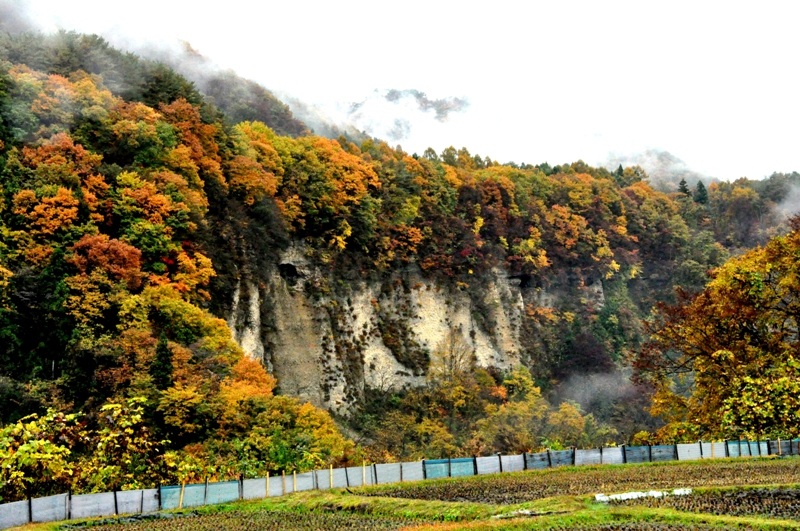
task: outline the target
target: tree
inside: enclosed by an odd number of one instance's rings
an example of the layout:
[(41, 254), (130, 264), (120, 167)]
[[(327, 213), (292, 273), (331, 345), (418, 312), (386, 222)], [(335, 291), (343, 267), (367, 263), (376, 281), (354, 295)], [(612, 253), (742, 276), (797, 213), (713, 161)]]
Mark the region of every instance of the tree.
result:
[(199, 105), (202, 101), (202, 97), (197, 91), (194, 84), (163, 64), (159, 64), (149, 72), (145, 80), (141, 96), (143, 102), (152, 107), (156, 107), (160, 104), (171, 104), (178, 100), (183, 99), (195, 105)]
[(237, 156), (227, 164), (226, 172), (231, 191), (244, 200), (245, 205), (252, 205), (266, 197), (274, 197), (277, 187), (277, 181), (274, 175), (268, 172), (257, 162), (249, 157)]
[(200, 176), (204, 182), (212, 182), (224, 187), (226, 183), (221, 167), (222, 159), (216, 137), (219, 132), (220, 124), (209, 124), (204, 122), (197, 102), (181, 97), (168, 104), (161, 103), (158, 108), (166, 121), (176, 129), (182, 144), (189, 148), (191, 160), (196, 164)]
[(708, 203), (708, 193), (706, 188), (702, 181), (698, 181), (694, 193), (693, 198), (695, 202), (704, 205)]
[(156, 389), (163, 390), (169, 388), (173, 382), (172, 376), (173, 372), (172, 359), (172, 353), (168, 345), (166, 334), (162, 332), (156, 347), (156, 355), (155, 359), (151, 365), (149, 371)]
[(540, 388), (535, 387), (529, 371), (520, 365), (502, 383), (508, 394), (508, 402), (498, 405), (487, 405), (485, 417), (477, 421), (469, 445), (473, 452), (482, 454), (500, 452), (528, 452), (538, 450), (542, 445), (542, 438), (545, 432), (545, 417), (549, 407), (546, 400), (541, 396)]
[(688, 197), (692, 195), (690, 190), (689, 189), (685, 180), (685, 178), (681, 178), (678, 189), (680, 193), (681, 193)]
[(230, 433), (245, 434), (251, 427), (251, 422), (260, 412), (269, 407), (268, 401), (273, 395), (273, 391), (276, 385), (276, 379), (268, 373), (258, 361), (243, 357), (232, 368), (232, 375), (221, 383), (219, 395), (220, 409), (218, 416), (220, 427), (220, 434), (224, 435)]
[(437, 161), (439, 160), (439, 156), (438, 156), (433, 148), (429, 147), (423, 152), (423, 157), (431, 161)]
[(248, 430), (232, 440), (228, 437), (210, 440), (206, 446), (215, 450), (218, 455), (229, 460), (227, 466), (237, 473), (243, 472), (240, 467), (258, 462), (259, 474), (293, 471), (301, 472), (339, 463), (346, 459), (346, 454), (352, 450), (352, 443), (342, 436), (329, 414), (307, 403), (303, 404), (293, 398), (281, 396), (267, 398), (259, 414), (252, 419)]
[(557, 447), (580, 447), (584, 448), (602, 446), (616, 435), (616, 430), (597, 422), (592, 414), (584, 415), (579, 405), (569, 400), (560, 404), (559, 408), (550, 412), (547, 419), (547, 436), (549, 443)]
[(30, 224), (30, 229), (33, 234), (42, 238), (47, 238), (56, 234), (66, 232), (78, 219), (78, 209), (79, 203), (71, 191), (62, 187), (58, 187), (53, 195), (43, 194), (39, 197), (33, 190), (23, 190), (14, 195), (14, 213), (25, 217)]
[(440, 157), (442, 162), (451, 166), (458, 166), (458, 152), (453, 146), (449, 146), (443, 150)]
[(144, 406), (148, 400), (142, 397), (133, 397), (122, 403), (108, 403), (100, 408), (99, 429), (90, 436), (88, 444), (92, 450), (90, 455), (80, 463), (79, 480), (85, 490), (96, 492), (145, 488), (158, 482), (165, 472), (164, 448), (168, 441), (158, 441), (146, 424), (144, 414)]
[(464, 338), (460, 330), (456, 329), (450, 329), (445, 339), (439, 342), (433, 352), (431, 358), (431, 366), (429, 370), (429, 377), (441, 381), (453, 381), (474, 368), (475, 360), (474, 349)]
[(50, 410), (45, 416), (31, 415), (0, 429), (0, 497), (3, 501), (42, 496), (63, 492), (64, 486), (71, 484), (74, 467), (70, 460), (71, 453), (69, 446), (79, 440), (79, 426), (74, 415), (66, 415)]
[(64, 279), (64, 283), (71, 291), (65, 305), (68, 312), (86, 335), (91, 329), (98, 334), (105, 330), (112, 329), (117, 323), (116, 312), (130, 293), (138, 291), (142, 284), (143, 275), (140, 268), (141, 253), (137, 248), (105, 235), (86, 235), (73, 245), (66, 261), (77, 270), (77, 274)]

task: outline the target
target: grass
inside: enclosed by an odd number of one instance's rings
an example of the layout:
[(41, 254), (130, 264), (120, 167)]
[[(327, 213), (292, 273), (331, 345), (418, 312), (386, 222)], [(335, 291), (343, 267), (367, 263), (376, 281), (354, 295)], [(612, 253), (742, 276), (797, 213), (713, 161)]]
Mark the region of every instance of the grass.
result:
[[(232, 503), (192, 509), (198, 516), (133, 523), (114, 523), (89, 528), (98, 531), (166, 531), (218, 529), (222, 531), (272, 530), (299, 531), (322, 529), (339, 530), (447, 531), (460, 529), (496, 531), (581, 529), (589, 531), (623, 530), (638, 531), (680, 531), (684, 529), (800, 529), (800, 521), (750, 515), (736, 516), (684, 511), (669, 507), (594, 503), (594, 494), (693, 486), (699, 494), (714, 494), (768, 486), (800, 490), (800, 459), (740, 459), (709, 462), (655, 463), (638, 465), (585, 467), (437, 480), (405, 484), (297, 493), (288, 496)], [(33, 531), (57, 531), (61, 524), (28, 525), (22, 529)], [(529, 511), (529, 515), (522, 517), (518, 511)]]
[(356, 490), (368, 496), (384, 496), (433, 500), (468, 501), (495, 504), (512, 504), (561, 495), (580, 495), (656, 489), (660, 490), (687, 487), (718, 487), (756, 485), (783, 485), (800, 483), (800, 459), (757, 458), (745, 460), (737, 459), (723, 459), (712, 461), (650, 463), (631, 465), (611, 465), (580, 467), (570, 467), (537, 471), (434, 480), (422, 482), (366, 487)]

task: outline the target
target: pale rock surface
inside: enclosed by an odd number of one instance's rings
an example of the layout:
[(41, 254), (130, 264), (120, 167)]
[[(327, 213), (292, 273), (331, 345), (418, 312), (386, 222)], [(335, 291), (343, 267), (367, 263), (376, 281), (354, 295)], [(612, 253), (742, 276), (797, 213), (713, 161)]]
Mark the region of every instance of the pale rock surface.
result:
[[(390, 312), (400, 312), (393, 305), (403, 304), (411, 306), (410, 333), (415, 341), (430, 352), (434, 351), (452, 329), (460, 330), (464, 338), (473, 348), (479, 366), (508, 370), (521, 363), (520, 326), (526, 303), (539, 307), (552, 307), (557, 303), (558, 295), (536, 288), (524, 289), (502, 269), (493, 270), (488, 282), (463, 289), (480, 289), (494, 330), (488, 331), (472, 317), (476, 313), (467, 290), (440, 287), (414, 269), (396, 273), (392, 278), (401, 278), (411, 292), (386, 296), (379, 284), (366, 282), (353, 283), (344, 295), (333, 298), (314, 298), (307, 296), (306, 283), (320, 281), (320, 272), (311, 265), (300, 245), (293, 245), (282, 255), (278, 268), (269, 274), (267, 285), (260, 290), (254, 282), (242, 280), (234, 293), (231, 316), (228, 322), (236, 339), (248, 356), (261, 361), (278, 378), (278, 391), (346, 416), (367, 387), (385, 390), (423, 384), (426, 377), (403, 365), (383, 342), (376, 325), (380, 318), (376, 306)], [(584, 287), (587, 299), (601, 308), (604, 301), (602, 283), (598, 281)], [(272, 317), (269, 337), (262, 338), (260, 308), (264, 303)], [(338, 327), (332, 326), (331, 313), (325, 310), (332, 304), (340, 310)], [(334, 329), (346, 330), (349, 335), (343, 340), (334, 334)], [(248, 291), (247, 309), (242, 308), (242, 288)], [(350, 348), (350, 357), (341, 353)]]

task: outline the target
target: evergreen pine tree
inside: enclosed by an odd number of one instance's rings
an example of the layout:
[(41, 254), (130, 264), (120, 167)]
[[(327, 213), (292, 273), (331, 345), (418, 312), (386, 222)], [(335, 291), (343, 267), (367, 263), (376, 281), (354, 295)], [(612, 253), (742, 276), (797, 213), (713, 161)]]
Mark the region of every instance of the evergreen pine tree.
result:
[(686, 182), (684, 178), (682, 178), (679, 184), (679, 192), (680, 192), (686, 196), (689, 197), (692, 195), (690, 190), (688, 187)]
[(693, 198), (695, 202), (702, 204), (706, 204), (708, 201), (708, 194), (707, 190), (703, 184), (702, 181), (698, 181), (698, 183), (695, 189)]
[(150, 374), (157, 389), (163, 390), (171, 386), (173, 382), (172, 354), (169, 348), (166, 335), (162, 332), (156, 347), (156, 354), (155, 359), (150, 368)]

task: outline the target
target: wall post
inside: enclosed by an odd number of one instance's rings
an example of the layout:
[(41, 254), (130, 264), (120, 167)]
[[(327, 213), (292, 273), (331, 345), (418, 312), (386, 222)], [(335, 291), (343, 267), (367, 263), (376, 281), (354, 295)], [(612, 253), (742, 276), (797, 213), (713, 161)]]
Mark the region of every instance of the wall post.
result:
[(177, 508), (181, 509), (183, 508), (183, 504), (185, 488), (185, 481), (181, 483), (181, 488), (179, 500), (179, 507)]

